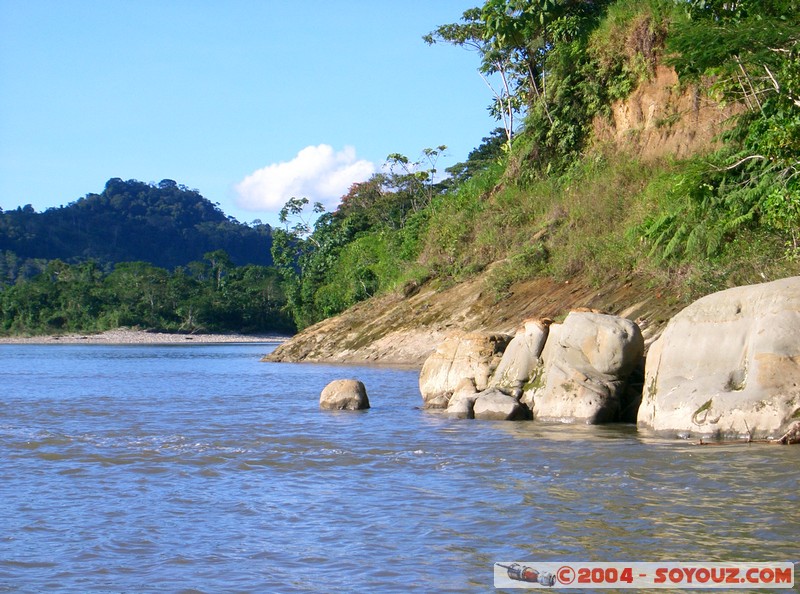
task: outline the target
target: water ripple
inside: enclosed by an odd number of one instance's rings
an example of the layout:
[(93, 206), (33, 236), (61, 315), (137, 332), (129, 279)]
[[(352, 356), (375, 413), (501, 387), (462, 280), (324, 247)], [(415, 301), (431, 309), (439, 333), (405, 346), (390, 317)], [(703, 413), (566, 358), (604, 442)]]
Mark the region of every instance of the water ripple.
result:
[[(492, 565), (496, 560), (737, 560), (791, 558), (800, 520), (796, 479), (800, 465), (795, 449), (758, 446), (702, 448), (654, 437), (628, 426), (599, 427), (455, 421), (419, 410), (416, 373), (400, 370), (258, 363), (259, 347), (238, 345), (207, 348), (50, 349), (41, 346), (5, 350), (9, 369), (23, 365), (28, 371), (1, 375), (7, 394), (0, 405), (0, 514), (7, 528), (0, 542), (0, 591), (29, 592), (258, 592), (279, 591), (484, 592), (491, 589)], [(318, 394), (327, 382), (342, 376), (358, 376), (368, 386), (373, 407), (367, 414), (323, 414), (318, 409)]]

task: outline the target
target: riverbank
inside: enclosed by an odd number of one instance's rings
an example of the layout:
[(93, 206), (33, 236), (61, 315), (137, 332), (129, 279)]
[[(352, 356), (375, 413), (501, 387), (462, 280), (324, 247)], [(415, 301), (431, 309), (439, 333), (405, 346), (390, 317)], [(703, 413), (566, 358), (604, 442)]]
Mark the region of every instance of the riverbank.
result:
[(314, 362), (360, 364), (400, 364), (420, 367), (435, 348), (454, 332), (489, 331), (513, 335), (524, 320), (534, 317), (561, 320), (572, 310), (581, 307), (599, 310), (637, 321), (647, 345), (658, 337), (670, 318), (691, 302), (686, 296), (672, 296), (665, 287), (653, 287), (651, 277), (634, 275), (610, 277), (599, 285), (579, 276), (560, 282), (550, 278), (538, 278), (514, 284), (503, 299), (497, 300), (491, 290), (491, 268), (483, 273), (453, 286), (443, 287), (434, 281), (421, 286), (411, 294), (399, 291), (383, 294), (357, 304), (341, 314), (304, 329), (266, 357), (266, 361), (287, 362)]
[(276, 335), (211, 334), (181, 334), (138, 330), (127, 328), (120, 328), (96, 334), (75, 334), (32, 336), (28, 337), (22, 336), (0, 337), (0, 344), (148, 344), (185, 344), (244, 343), (285, 342), (289, 337)]

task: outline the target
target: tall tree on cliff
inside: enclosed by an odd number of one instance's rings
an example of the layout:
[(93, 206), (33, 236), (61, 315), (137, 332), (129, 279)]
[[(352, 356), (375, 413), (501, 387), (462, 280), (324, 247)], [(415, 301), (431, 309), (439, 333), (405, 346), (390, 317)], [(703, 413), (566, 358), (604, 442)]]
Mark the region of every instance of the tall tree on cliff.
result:
[(509, 148), (515, 135), (517, 115), (538, 107), (551, 126), (555, 126), (557, 117), (551, 112), (552, 96), (549, 90), (547, 60), (549, 54), (557, 44), (568, 43), (586, 34), (608, 1), (604, 0), (487, 0), (481, 8), (469, 9), (463, 13), (460, 23), (444, 24), (422, 38), (429, 44), (444, 42), (476, 51), (480, 58), (479, 72), (493, 94), (494, 100), (489, 109), (503, 124)]

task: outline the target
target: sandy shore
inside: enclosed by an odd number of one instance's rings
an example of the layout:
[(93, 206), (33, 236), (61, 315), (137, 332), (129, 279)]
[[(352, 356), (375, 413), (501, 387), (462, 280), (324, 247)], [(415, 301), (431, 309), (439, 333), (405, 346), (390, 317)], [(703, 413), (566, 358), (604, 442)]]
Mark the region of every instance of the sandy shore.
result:
[(204, 343), (249, 343), (284, 342), (288, 337), (273, 335), (208, 334), (176, 334), (126, 329), (116, 329), (97, 334), (77, 334), (25, 337), (0, 337), (0, 344), (181, 344)]

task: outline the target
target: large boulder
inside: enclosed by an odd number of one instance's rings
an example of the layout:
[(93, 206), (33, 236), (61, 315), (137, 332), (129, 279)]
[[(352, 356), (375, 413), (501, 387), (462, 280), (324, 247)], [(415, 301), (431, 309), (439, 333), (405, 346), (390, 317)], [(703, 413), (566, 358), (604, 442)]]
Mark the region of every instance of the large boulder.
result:
[(626, 381), (643, 356), (644, 342), (640, 329), (632, 320), (591, 311), (575, 311), (570, 313), (562, 324), (554, 324), (550, 327), (549, 336), (541, 356), (542, 361), (532, 381), (526, 385), (521, 401), (533, 411), (534, 419), (550, 421), (600, 423), (618, 420), (625, 403), (621, 400), (626, 391)]
[(742, 436), (759, 437), (780, 436), (800, 414), (800, 276), (772, 282), (735, 288), (709, 295), (693, 303), (671, 319), (660, 338), (651, 347), (646, 362), (644, 394), (638, 414), (638, 425), (660, 431), (691, 435)]
[(540, 357), (548, 337), (549, 329), (552, 320), (546, 318), (525, 320), (522, 327), (510, 342), (504, 352), (501, 360), (490, 382), (490, 387), (495, 387), (518, 398), (521, 396), (524, 386), (531, 378), (540, 362)]
[(486, 390), (489, 380), (495, 370), (510, 339), (510, 335), (495, 333), (476, 332), (474, 333), (458, 333), (445, 339), (426, 360), (420, 373), (419, 384), (425, 408), (446, 408), (453, 393), (463, 379), (471, 379), (478, 391)]
[(361, 381), (352, 379), (340, 379), (329, 383), (323, 390), (320, 396), (320, 408), (330, 410), (359, 410), (371, 408), (365, 386)]

